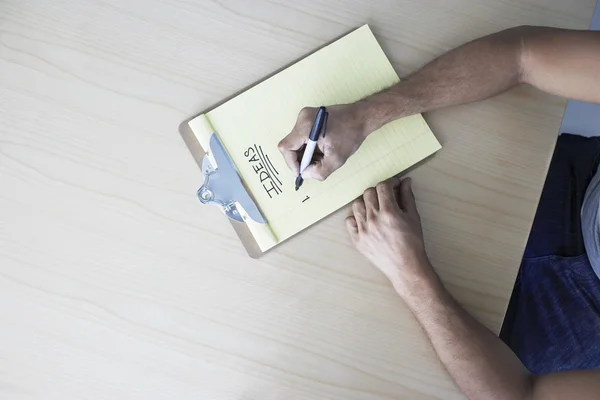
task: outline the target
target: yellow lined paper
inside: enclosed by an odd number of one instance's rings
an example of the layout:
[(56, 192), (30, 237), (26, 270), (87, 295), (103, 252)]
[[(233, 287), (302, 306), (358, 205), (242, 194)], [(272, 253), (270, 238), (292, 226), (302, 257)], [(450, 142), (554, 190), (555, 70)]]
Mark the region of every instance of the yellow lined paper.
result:
[(393, 122), (371, 135), (345, 165), (333, 174), (324, 182), (306, 181), (298, 193), (294, 189), (295, 176), (290, 172), (277, 148), (277, 144), (291, 130), (302, 107), (350, 103), (395, 84), (399, 79), (367, 24), (222, 105), (190, 122), (190, 126), (203, 147), (212, 133), (205, 127), (210, 126), (219, 136), (267, 221), (270, 229), (250, 229), (260, 247), (264, 251), (318, 221), (358, 197), (366, 188), (403, 171), (437, 151), (441, 146), (421, 116), (417, 115)]

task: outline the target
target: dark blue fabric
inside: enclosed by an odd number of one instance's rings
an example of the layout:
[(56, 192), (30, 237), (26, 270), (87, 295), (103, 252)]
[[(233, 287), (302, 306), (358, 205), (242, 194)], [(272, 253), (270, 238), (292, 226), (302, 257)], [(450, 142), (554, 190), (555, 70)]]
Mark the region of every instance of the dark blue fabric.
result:
[(512, 349), (531, 372), (537, 374), (579, 369), (600, 369), (600, 280), (595, 274), (586, 255), (581, 230), (580, 212), (586, 189), (600, 162), (600, 137), (588, 138), (574, 135), (564, 134), (559, 136), (532, 228), (500, 335), (501, 339)]

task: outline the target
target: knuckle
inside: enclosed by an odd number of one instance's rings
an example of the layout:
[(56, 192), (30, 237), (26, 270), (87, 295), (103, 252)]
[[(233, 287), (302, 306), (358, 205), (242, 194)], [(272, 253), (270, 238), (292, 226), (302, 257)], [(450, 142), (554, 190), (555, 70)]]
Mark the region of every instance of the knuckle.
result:
[(304, 107), (300, 110), (299, 115), (299, 120), (303, 120), (309, 118), (312, 113), (312, 108), (310, 107)]
[(376, 189), (372, 187), (369, 188), (364, 191), (364, 196), (371, 196), (376, 195)]
[(311, 177), (318, 181), (322, 181), (327, 177), (325, 173), (323, 171), (319, 170), (315, 171), (311, 175)]
[(385, 222), (389, 222), (394, 220), (397, 217), (396, 214), (386, 209), (380, 212), (380, 216)]
[(334, 165), (337, 167), (339, 167), (344, 164), (345, 160), (339, 153), (335, 153), (331, 155), (331, 159), (332, 165)]
[(376, 185), (376, 189), (382, 191), (380, 190), (384, 190), (388, 188), (388, 183), (386, 182), (380, 182)]
[(325, 163), (327, 164), (322, 164), (321, 167), (318, 172), (319, 172), (322, 177), (327, 177), (332, 173), (336, 170), (335, 169), (334, 166), (329, 163)]
[(377, 218), (375, 216), (367, 221), (367, 228), (369, 232), (379, 232), (380, 230), (380, 223), (379, 223)]

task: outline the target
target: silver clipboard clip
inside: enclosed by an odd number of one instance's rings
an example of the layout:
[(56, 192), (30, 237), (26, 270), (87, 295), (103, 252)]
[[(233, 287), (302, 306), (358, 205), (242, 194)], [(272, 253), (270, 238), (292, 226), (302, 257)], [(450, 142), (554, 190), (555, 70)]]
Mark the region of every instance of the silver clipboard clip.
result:
[(210, 138), (209, 145), (211, 150), (206, 154), (210, 153), (216, 165), (213, 165), (213, 162), (208, 155), (205, 155), (202, 162), (202, 170), (204, 177), (204, 182), (197, 192), (197, 196), (200, 202), (204, 204), (213, 204), (219, 206), (222, 210), (230, 219), (241, 222), (245, 222), (237, 205), (239, 204), (251, 219), (258, 223), (267, 224), (265, 219), (244, 186), (234, 164), (217, 135), (213, 133)]

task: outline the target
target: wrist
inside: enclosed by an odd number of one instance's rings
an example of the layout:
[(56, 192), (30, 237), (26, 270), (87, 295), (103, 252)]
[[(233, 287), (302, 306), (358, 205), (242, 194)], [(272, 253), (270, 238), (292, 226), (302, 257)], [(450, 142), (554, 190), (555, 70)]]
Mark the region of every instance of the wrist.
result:
[(354, 104), (354, 111), (357, 121), (360, 121), (363, 138), (365, 139), (373, 132), (380, 129), (385, 123), (381, 117), (381, 113), (378, 105), (371, 100), (371, 98), (366, 98), (359, 101)]
[(409, 100), (400, 90), (400, 86), (395, 86), (389, 89), (370, 96), (355, 103), (357, 110), (358, 117), (364, 122), (364, 128), (366, 132), (365, 137), (378, 130), (387, 124), (397, 119), (402, 118), (411, 114), (408, 110)]
[(423, 296), (437, 288), (441, 283), (438, 276), (430, 262), (426, 256), (411, 263), (411, 265), (406, 265), (399, 266), (397, 270), (399, 273), (396, 279), (392, 281), (395, 290), (408, 304), (413, 299), (423, 299)]
[(361, 140), (365, 140), (372, 132), (380, 128), (378, 121), (376, 121), (369, 105), (363, 100), (358, 101), (349, 105), (350, 109), (349, 111), (352, 119), (355, 130)]

